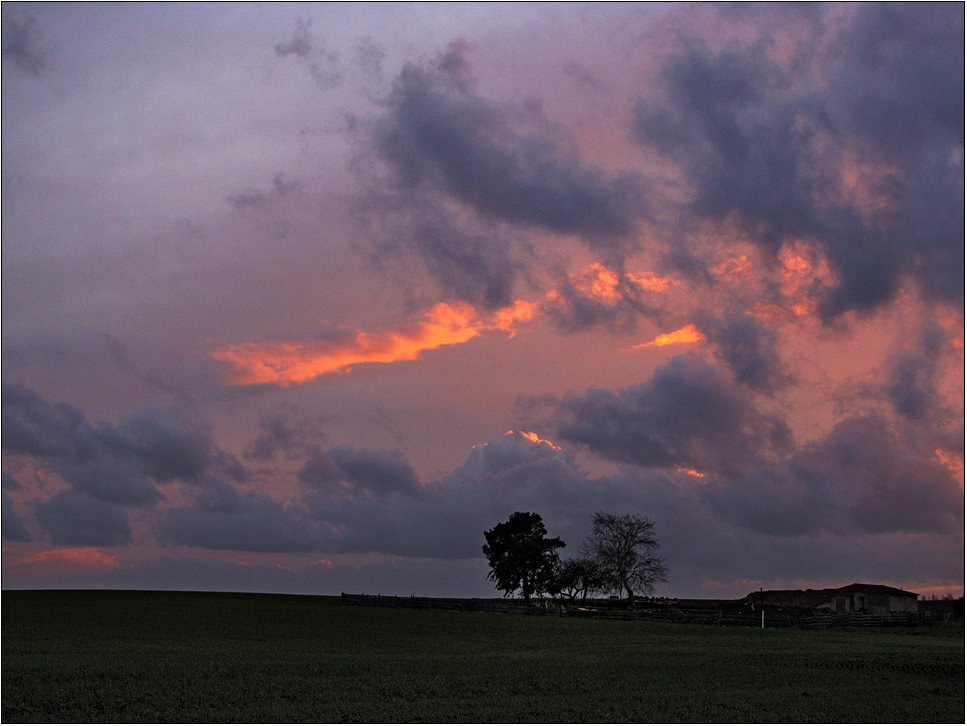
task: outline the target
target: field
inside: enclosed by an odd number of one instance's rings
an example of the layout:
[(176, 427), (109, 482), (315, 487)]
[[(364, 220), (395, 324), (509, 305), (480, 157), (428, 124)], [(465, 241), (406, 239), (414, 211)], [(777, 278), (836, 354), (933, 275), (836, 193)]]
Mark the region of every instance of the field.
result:
[(964, 632), (962, 623), (908, 629), (816, 630), (741, 628), (343, 606), (338, 598), (267, 595), (102, 591), (5, 591), (2, 596), (2, 722), (895, 722), (964, 722)]

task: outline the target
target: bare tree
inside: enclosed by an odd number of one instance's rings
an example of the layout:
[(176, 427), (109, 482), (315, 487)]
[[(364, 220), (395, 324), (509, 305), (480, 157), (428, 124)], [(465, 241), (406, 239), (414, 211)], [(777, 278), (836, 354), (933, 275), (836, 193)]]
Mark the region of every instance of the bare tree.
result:
[(566, 598), (573, 604), (577, 596), (581, 595), (582, 604), (588, 595), (604, 590), (606, 585), (601, 570), (596, 561), (588, 557), (564, 560), (558, 562), (555, 568), (555, 591)]
[(595, 561), (601, 569), (608, 589), (614, 592), (625, 592), (634, 607), (635, 594), (651, 594), (659, 583), (667, 581), (667, 570), (663, 558), (659, 555), (660, 546), (654, 534), (654, 522), (638, 514), (622, 515), (597, 511), (593, 518), (592, 532), (583, 545), (584, 554)]

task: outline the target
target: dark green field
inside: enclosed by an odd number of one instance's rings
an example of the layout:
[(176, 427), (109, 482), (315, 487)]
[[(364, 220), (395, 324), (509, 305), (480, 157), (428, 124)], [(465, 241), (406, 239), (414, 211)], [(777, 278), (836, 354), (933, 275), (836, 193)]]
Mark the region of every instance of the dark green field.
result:
[(816, 631), (703, 626), (354, 607), (343, 606), (337, 598), (265, 595), (89, 591), (5, 591), (2, 596), (2, 721), (7, 722), (852, 722), (964, 722), (964, 632), (962, 623), (917, 629)]

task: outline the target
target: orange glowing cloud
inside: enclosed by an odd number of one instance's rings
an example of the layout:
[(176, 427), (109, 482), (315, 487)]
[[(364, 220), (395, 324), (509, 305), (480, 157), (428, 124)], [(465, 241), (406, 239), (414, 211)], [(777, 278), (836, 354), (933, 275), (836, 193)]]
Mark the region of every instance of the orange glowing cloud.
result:
[(746, 256), (743, 255), (737, 258), (731, 258), (710, 269), (710, 272), (717, 277), (727, 280), (736, 280), (744, 273), (750, 270), (752, 264)]
[(965, 472), (964, 459), (956, 452), (948, 451), (938, 448), (935, 453), (942, 464), (952, 471), (960, 484), (961, 488), (964, 488)]
[[(562, 450), (561, 447), (555, 445), (548, 440), (542, 439), (535, 433), (531, 432), (520, 431), (515, 433), (534, 443), (538, 444), (543, 443), (548, 445), (553, 449), (558, 450)], [(508, 430), (505, 435), (515, 435), (514, 430)]]
[(599, 263), (593, 263), (585, 268), (577, 275), (571, 277), (571, 281), (574, 287), (590, 298), (605, 302), (613, 303), (621, 297), (618, 288), (620, 281), (618, 275)]
[(955, 350), (963, 351), (965, 347), (964, 342), (964, 322), (963, 313), (952, 307), (942, 306), (938, 306), (935, 311), (934, 318), (938, 325), (946, 331), (949, 337), (949, 342)]
[[(593, 263), (583, 268), (579, 273), (569, 276), (569, 282), (579, 291), (587, 297), (606, 304), (615, 304), (622, 296), (620, 289), (623, 280), (618, 274), (599, 263)], [(644, 290), (657, 291), (664, 291), (671, 283), (671, 279), (659, 277), (650, 271), (633, 273), (624, 273), (624, 282), (633, 284)], [(553, 300), (561, 297), (558, 292), (552, 290), (548, 297)]]
[(231, 364), (235, 368), (230, 383), (237, 385), (273, 384), (285, 387), (312, 380), (326, 374), (349, 371), (355, 365), (366, 363), (388, 363), (418, 359), (423, 351), (463, 343), (479, 335), (484, 330), (498, 329), (513, 333), (517, 322), (529, 320), (538, 306), (524, 301), (517, 301), (514, 305), (498, 310), (490, 323), (478, 319), (474, 307), (465, 303), (439, 303), (426, 313), (423, 320), (409, 330), (376, 334), (361, 332), (348, 333), (338, 339), (312, 342), (288, 341), (265, 343), (247, 342), (222, 346), (209, 353), (213, 359)]
[(393, 332), (377, 335), (359, 332), (337, 341), (303, 342), (291, 341), (261, 344), (249, 342), (224, 346), (213, 351), (210, 355), (216, 360), (230, 363), (235, 369), (231, 381), (236, 385), (271, 384), (286, 386), (311, 380), (325, 374), (349, 370), (352, 366), (363, 363), (384, 363), (417, 359), (422, 351), (465, 342), (479, 335), (479, 327), (474, 324), (475, 310), (471, 305), (459, 303), (454, 305), (440, 303), (430, 310), (411, 332)]
[(649, 342), (633, 346), (634, 349), (649, 347), (660, 347), (677, 344), (684, 344), (698, 342), (704, 340), (705, 336), (698, 330), (693, 323), (687, 326), (675, 331), (657, 336), (655, 339)]
[(518, 322), (525, 322), (531, 320), (535, 315), (539, 308), (539, 304), (522, 300), (518, 300), (512, 305), (498, 310), (494, 313), (491, 327), (509, 332), (512, 338), (515, 333), (515, 327)]
[[(531, 320), (541, 312), (541, 303), (517, 299), (512, 305), (496, 310), (487, 321), (479, 317), (474, 307), (466, 303), (439, 303), (427, 312), (424, 319), (408, 330), (374, 334), (361, 331), (349, 331), (332, 339), (309, 341), (246, 342), (223, 345), (210, 352), (210, 358), (229, 364), (233, 369), (229, 379), (231, 384), (242, 386), (265, 384), (285, 387), (313, 380), (327, 374), (349, 372), (353, 366), (365, 363), (388, 363), (418, 359), (423, 351), (466, 342), (487, 330), (502, 330), (514, 336), (518, 324)], [(609, 305), (616, 305), (622, 297), (621, 287), (631, 285), (643, 290), (662, 291), (672, 282), (651, 272), (628, 273), (621, 276), (599, 263), (593, 263), (568, 279), (584, 295)], [(692, 325), (685, 329), (657, 338), (651, 345), (693, 342), (704, 338)], [(555, 289), (547, 294), (547, 300), (554, 302), (564, 299)]]
[(651, 272), (642, 272), (638, 273), (627, 273), (627, 278), (643, 289), (653, 291), (659, 292), (667, 289), (672, 282), (670, 278), (664, 277), (659, 277)]
[(782, 297), (781, 304), (759, 303), (754, 306), (752, 313), (764, 318), (787, 318), (791, 315), (800, 318), (816, 314), (822, 298), (822, 291), (836, 285), (836, 278), (826, 259), (804, 244), (794, 243), (783, 248), (778, 255), (779, 264), (776, 274)]
[(677, 471), (695, 477), (700, 478), (704, 478), (705, 474), (694, 469), (679, 467), (677, 467)]

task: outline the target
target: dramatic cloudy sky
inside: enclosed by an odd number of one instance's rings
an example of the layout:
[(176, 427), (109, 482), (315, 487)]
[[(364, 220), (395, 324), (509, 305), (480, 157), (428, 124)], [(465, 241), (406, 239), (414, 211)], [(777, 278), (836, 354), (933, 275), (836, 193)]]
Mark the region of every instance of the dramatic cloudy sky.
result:
[(3, 587), (107, 587), (490, 596), (482, 533), (516, 511), (536, 511), (576, 557), (596, 510), (642, 513), (654, 520), (671, 577), (662, 595), (736, 597), (760, 587), (817, 587), (876, 581), (926, 593), (964, 592), (964, 11), (961, 3), (900, 5), (397, 4), (35, 5), (2, 5), (3, 213)]

